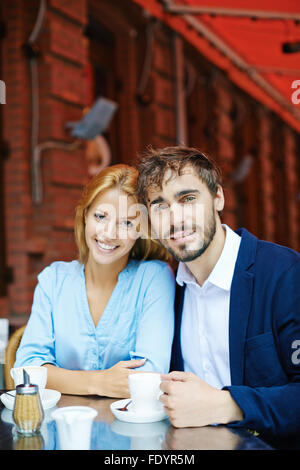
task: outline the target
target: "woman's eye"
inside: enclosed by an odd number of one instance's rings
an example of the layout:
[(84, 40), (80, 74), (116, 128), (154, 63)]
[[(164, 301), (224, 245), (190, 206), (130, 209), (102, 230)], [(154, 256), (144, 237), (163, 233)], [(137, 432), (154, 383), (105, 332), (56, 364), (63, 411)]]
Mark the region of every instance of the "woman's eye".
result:
[(154, 211), (158, 212), (168, 208), (168, 205), (166, 204), (158, 204), (154, 206)]
[(96, 213), (94, 215), (97, 220), (102, 220), (106, 217), (105, 216), (104, 214)]
[(129, 220), (124, 220), (126, 221), (122, 221), (121, 224), (123, 226), (129, 228), (133, 227), (133, 223)]

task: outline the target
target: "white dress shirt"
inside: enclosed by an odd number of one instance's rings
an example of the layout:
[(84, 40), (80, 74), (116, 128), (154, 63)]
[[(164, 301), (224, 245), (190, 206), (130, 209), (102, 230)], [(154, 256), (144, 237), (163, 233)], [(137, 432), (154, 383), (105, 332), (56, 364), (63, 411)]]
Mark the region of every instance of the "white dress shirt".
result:
[(181, 344), (184, 366), (184, 370), (194, 373), (212, 386), (220, 389), (231, 384), (229, 356), (229, 314), (230, 292), (235, 265), (241, 241), (241, 237), (227, 226), (223, 225), (226, 230), (225, 243), (221, 254), (214, 268), (202, 286), (198, 284), (191, 272), (183, 262), (179, 263), (176, 280), (181, 285), (186, 284), (182, 316), (181, 337)]

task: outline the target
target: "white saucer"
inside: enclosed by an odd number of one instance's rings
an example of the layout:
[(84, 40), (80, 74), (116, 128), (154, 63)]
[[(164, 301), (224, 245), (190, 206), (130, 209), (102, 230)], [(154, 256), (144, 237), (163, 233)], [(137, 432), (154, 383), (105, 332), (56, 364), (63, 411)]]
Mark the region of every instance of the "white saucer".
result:
[(110, 406), (112, 412), (117, 419), (121, 421), (132, 423), (150, 423), (163, 420), (167, 418), (167, 415), (164, 410), (155, 412), (150, 415), (144, 415), (136, 414), (131, 408), (131, 404), (128, 406), (127, 411), (121, 411), (117, 408), (122, 408), (128, 403), (129, 399), (124, 399), (112, 403)]
[(124, 436), (131, 437), (148, 438), (158, 436), (165, 434), (170, 426), (169, 420), (165, 419), (160, 421), (149, 423), (133, 423), (123, 422), (116, 418), (111, 425), (111, 429), (116, 433)]
[[(42, 393), (41, 399), (42, 403), (43, 409), (46, 410), (55, 406), (59, 400), (62, 394), (58, 391), (49, 389), (45, 389)], [(10, 392), (9, 390), (10, 396), (6, 393), (1, 394), (0, 398), (5, 407), (9, 409), (9, 410), (13, 410), (15, 398), (11, 395), (15, 396), (15, 390), (11, 390)]]

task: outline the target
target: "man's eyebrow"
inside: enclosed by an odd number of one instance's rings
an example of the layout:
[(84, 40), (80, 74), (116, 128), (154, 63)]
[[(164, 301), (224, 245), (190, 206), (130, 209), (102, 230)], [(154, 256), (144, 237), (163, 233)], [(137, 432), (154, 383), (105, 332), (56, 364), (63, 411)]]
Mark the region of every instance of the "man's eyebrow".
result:
[(200, 194), (200, 191), (196, 189), (184, 189), (186, 190), (182, 190), (178, 192), (174, 195), (176, 199), (178, 199), (188, 194)]
[[(188, 194), (200, 194), (200, 191), (196, 189), (186, 189), (179, 191), (174, 194), (175, 199), (179, 199), (184, 196)], [(159, 196), (150, 203), (150, 206), (160, 203), (165, 201), (165, 199), (161, 196)]]

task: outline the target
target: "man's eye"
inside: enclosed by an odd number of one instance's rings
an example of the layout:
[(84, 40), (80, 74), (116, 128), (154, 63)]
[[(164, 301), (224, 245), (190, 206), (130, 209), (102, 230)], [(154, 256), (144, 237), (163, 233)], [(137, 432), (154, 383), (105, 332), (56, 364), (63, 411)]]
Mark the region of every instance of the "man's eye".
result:
[(191, 196), (187, 196), (184, 198), (183, 198), (182, 202), (192, 202), (196, 199), (194, 195), (193, 197), (191, 194)]

